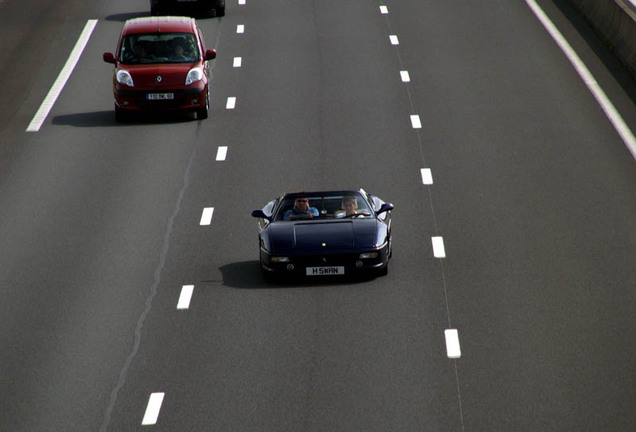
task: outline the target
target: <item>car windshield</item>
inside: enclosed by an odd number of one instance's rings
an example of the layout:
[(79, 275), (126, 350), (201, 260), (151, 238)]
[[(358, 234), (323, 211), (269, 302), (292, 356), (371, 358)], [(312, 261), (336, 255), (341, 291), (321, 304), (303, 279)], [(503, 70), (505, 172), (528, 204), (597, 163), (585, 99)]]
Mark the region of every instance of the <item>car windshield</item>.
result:
[(190, 63), (196, 61), (200, 56), (195, 37), (190, 33), (156, 33), (152, 34), (132, 34), (124, 37), (119, 55), (119, 62), (129, 65), (142, 64), (169, 63)]
[(306, 219), (335, 219), (358, 218), (367, 218), (372, 216), (373, 212), (368, 203), (361, 194), (357, 193), (331, 194), (319, 195), (311, 194), (304, 196), (297, 194), (290, 196), (285, 196), (273, 220), (279, 221)]

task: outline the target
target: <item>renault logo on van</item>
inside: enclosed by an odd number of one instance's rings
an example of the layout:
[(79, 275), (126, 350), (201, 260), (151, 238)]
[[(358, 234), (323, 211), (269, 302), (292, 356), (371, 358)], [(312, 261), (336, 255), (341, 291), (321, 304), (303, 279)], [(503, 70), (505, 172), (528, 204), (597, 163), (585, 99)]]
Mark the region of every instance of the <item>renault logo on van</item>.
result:
[(157, 75), (156, 80), (157, 83), (161, 83), (162, 81), (162, 77), (161, 75)]

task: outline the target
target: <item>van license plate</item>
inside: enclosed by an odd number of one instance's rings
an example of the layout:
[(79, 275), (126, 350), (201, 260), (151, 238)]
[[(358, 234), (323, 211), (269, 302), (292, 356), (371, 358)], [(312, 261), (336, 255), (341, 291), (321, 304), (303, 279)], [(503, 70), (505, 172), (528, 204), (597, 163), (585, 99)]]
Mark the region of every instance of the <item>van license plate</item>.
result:
[(151, 93), (147, 95), (147, 99), (150, 100), (173, 100), (174, 98), (174, 94), (172, 93)]

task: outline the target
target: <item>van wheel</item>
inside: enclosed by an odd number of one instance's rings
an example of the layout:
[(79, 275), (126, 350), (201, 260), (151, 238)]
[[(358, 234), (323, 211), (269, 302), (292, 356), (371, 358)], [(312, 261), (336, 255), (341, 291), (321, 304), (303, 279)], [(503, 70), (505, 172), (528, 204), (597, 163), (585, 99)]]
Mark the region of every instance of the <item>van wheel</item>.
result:
[(118, 123), (122, 123), (127, 122), (129, 118), (128, 113), (124, 112), (119, 108), (115, 105), (114, 112), (115, 110), (115, 121)]
[(201, 120), (206, 119), (208, 118), (209, 104), (209, 91), (206, 96), (206, 100), (205, 105), (203, 108), (197, 110), (197, 120)]

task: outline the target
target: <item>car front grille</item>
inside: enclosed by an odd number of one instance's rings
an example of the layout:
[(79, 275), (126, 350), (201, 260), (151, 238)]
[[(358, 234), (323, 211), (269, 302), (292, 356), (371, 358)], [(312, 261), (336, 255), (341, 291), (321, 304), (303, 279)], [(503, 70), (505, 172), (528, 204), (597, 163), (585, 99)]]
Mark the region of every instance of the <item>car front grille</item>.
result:
[(294, 263), (299, 266), (313, 267), (318, 266), (354, 266), (359, 254), (332, 254), (318, 255), (298, 256), (294, 257)]

